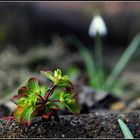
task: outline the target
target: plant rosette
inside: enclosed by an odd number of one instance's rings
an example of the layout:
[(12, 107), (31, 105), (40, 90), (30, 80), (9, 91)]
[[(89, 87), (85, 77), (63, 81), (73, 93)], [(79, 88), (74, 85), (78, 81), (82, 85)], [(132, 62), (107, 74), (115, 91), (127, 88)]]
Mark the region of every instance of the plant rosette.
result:
[(58, 114), (58, 110), (64, 110), (69, 111), (74, 114), (79, 114), (79, 106), (76, 97), (76, 93), (74, 87), (74, 86), (67, 75), (63, 76), (61, 71), (62, 70), (58, 69), (53, 72), (51, 71), (41, 71), (41, 75), (42, 74), (52, 82), (52, 83), (49, 87), (46, 85), (40, 86), (37, 78), (33, 77), (30, 78), (25, 86), (21, 87), (18, 91), (18, 94), (13, 97), (12, 100), (17, 106), (14, 112), (13, 111), (13, 116), (8, 117), (4, 117), (2, 118), (7, 120), (11, 120), (15, 119), (18, 122), (27, 126), (31, 125), (33, 119), (38, 116), (40, 115), (44, 121), (44, 119), (47, 121), (52, 120), (52, 115), (53, 117), (53, 121), (59, 123), (60, 121)]

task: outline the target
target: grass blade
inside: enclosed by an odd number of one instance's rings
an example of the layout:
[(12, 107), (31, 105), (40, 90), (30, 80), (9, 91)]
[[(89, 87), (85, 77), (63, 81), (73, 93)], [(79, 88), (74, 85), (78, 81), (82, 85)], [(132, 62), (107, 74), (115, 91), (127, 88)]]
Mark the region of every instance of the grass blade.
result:
[(104, 88), (107, 89), (113, 88), (112, 87), (113, 85), (122, 71), (123, 71), (130, 59), (137, 49), (139, 47), (140, 43), (140, 33), (138, 33), (132, 41), (128, 47), (120, 58), (119, 60), (112, 71), (111, 74), (110, 74), (105, 82)]
[(103, 70), (103, 62), (102, 49), (102, 44), (101, 37), (99, 33), (97, 33), (95, 37), (95, 60), (97, 64), (97, 68), (100, 70)]
[(127, 139), (134, 139), (133, 135), (132, 134), (126, 124), (120, 119), (118, 119), (118, 122), (121, 129), (126, 140)]
[(94, 40), (95, 46), (94, 44), (95, 48), (95, 62), (97, 63), (95, 63), (98, 74), (98, 79), (100, 86), (99, 88), (102, 88), (102, 86), (104, 83), (104, 73), (105, 75), (104, 71), (103, 58), (102, 46), (102, 42), (100, 34), (97, 32), (95, 38), (95, 42)]

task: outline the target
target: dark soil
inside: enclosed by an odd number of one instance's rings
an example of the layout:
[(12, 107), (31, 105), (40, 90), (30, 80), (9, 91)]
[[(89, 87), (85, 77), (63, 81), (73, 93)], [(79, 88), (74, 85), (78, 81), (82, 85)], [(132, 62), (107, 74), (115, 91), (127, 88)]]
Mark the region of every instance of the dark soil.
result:
[(34, 120), (32, 125), (28, 127), (20, 124), (13, 120), (12, 121), (8, 120), (0, 120), (0, 138), (123, 138), (123, 135), (118, 124), (117, 119), (120, 118), (125, 122), (136, 139), (140, 137), (140, 112), (137, 111), (133, 112), (124, 112), (126, 113), (118, 112), (107, 112), (99, 111), (91, 114), (82, 114), (77, 116), (73, 115), (66, 115), (60, 116), (61, 121), (59, 125), (54, 124), (52, 125), (51, 126), (51, 122), (42, 123), (40, 118), (37, 118)]

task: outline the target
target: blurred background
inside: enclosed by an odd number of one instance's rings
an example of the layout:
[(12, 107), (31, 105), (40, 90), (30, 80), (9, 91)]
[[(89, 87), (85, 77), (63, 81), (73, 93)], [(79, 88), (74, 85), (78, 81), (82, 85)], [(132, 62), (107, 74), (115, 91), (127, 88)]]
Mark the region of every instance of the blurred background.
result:
[[(140, 108), (140, 45), (139, 47), (140, 37), (138, 36), (130, 46), (131, 42), (140, 31), (140, 2), (0, 2), (0, 116), (7, 116), (12, 112), (15, 106), (9, 101), (13, 95), (17, 94), (17, 88), (27, 79), (32, 76), (37, 76), (41, 82), (46, 82), (44, 78), (40, 75), (40, 69), (46, 69), (53, 70), (60, 68), (65, 74), (69, 75), (73, 83), (77, 86), (79, 101), (81, 105), (81, 113), (88, 113), (99, 109), (116, 111), (121, 110), (135, 110)], [(85, 56), (90, 54), (95, 62), (94, 58), (96, 55), (96, 46), (98, 43), (102, 44), (102, 53), (104, 69), (105, 77), (101, 85), (97, 86), (96, 81), (98, 78), (94, 80), (95, 74), (94, 72), (92, 78), (90, 70), (90, 60)], [(128, 47), (130, 48), (122, 59), (122, 64), (118, 63), (124, 68), (118, 72), (119, 78), (119, 82), (115, 83), (115, 88), (104, 88), (105, 81), (119, 59)], [(100, 42), (96, 36), (89, 36), (89, 28), (97, 12), (103, 20), (106, 26), (107, 34), (103, 36), (99, 34)], [(80, 43), (85, 48), (83, 49), (79, 46)], [(76, 35), (76, 40), (71, 37)], [(89, 81), (93, 81), (93, 84), (89, 84)], [(86, 52), (81, 51), (85, 49)]]

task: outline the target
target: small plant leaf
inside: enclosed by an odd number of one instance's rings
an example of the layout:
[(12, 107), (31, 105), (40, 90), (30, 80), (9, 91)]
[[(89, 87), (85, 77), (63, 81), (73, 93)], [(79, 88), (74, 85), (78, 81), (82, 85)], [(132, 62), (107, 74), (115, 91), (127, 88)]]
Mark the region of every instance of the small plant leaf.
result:
[(126, 139), (134, 139), (133, 135), (132, 134), (126, 124), (120, 119), (118, 119), (118, 122), (122, 131), (125, 138)]
[(60, 69), (58, 69), (54, 71), (54, 73), (50, 71), (41, 71), (41, 75), (42, 74), (49, 79), (56, 85), (61, 86), (68, 86), (69, 82), (67, 81), (69, 81), (69, 77), (66, 75), (62, 76), (62, 73)]
[[(55, 90), (53, 94), (49, 97), (49, 100), (53, 101), (54, 100), (59, 100), (60, 98), (60, 91), (59, 90)], [(56, 103), (59, 107), (60, 108), (63, 110), (64, 109), (65, 109), (64, 103), (63, 105), (61, 102), (55, 102), (55, 105)]]
[(70, 86), (70, 82), (67, 80), (61, 80), (63, 79), (59, 80), (58, 84), (57, 85), (57, 86), (62, 87), (66, 87)]
[(47, 108), (50, 109), (59, 110), (59, 106), (54, 102), (48, 101), (46, 105)]
[(10, 99), (15, 103), (17, 103), (20, 99), (25, 97), (27, 95), (25, 94), (19, 94), (12, 97), (14, 98)]
[[(32, 94), (30, 95), (26, 96), (28, 97), (23, 97), (18, 100), (17, 103), (17, 107), (14, 113), (14, 115), (17, 121), (23, 123), (27, 120), (24, 120), (24, 118), (23, 118), (23, 122), (21, 122), (21, 120), (23, 116), (22, 113), (24, 112), (25, 115), (25, 112), (23, 111), (27, 110), (28, 111), (27, 107), (28, 108), (30, 108), (35, 106), (37, 101), (37, 96), (35, 96)], [(28, 117), (27, 124), (29, 124), (29, 119)]]
[(48, 70), (49, 71), (43, 71), (43, 70), (39, 72), (50, 80), (53, 81), (53, 72)]
[(57, 77), (59, 80), (61, 78), (62, 74), (61, 70), (59, 69), (58, 69), (54, 71), (54, 77)]
[(19, 105), (18, 105), (14, 113), (14, 116), (17, 122), (20, 122), (20, 117), (23, 111), (24, 111), (24, 107)]
[(59, 100), (60, 96), (60, 91), (59, 90), (55, 90), (53, 94), (48, 98), (51, 100)]
[(20, 121), (21, 123), (29, 126), (33, 118), (33, 113), (35, 110), (36, 109), (32, 106), (27, 106), (22, 113), (20, 117)]
[(40, 96), (43, 97), (44, 97), (46, 92), (48, 88), (47, 86), (41, 86), (40, 89)]
[(73, 113), (77, 113), (79, 109), (78, 105), (75, 100), (70, 93), (61, 93), (60, 95), (60, 99), (61, 103), (62, 103)]
[(22, 105), (20, 106), (25, 105), (26, 98), (23, 97), (18, 100), (18, 105)]
[(28, 93), (30, 90), (32, 94), (32, 92), (35, 93), (39, 93), (40, 90), (37, 78), (30, 78), (27, 85)]
[(65, 103), (63, 104), (73, 113), (78, 113), (79, 111), (78, 106), (76, 102), (72, 102), (71, 104)]
[(23, 87), (22, 87), (18, 90), (18, 94), (28, 94), (27, 89), (25, 86)]

